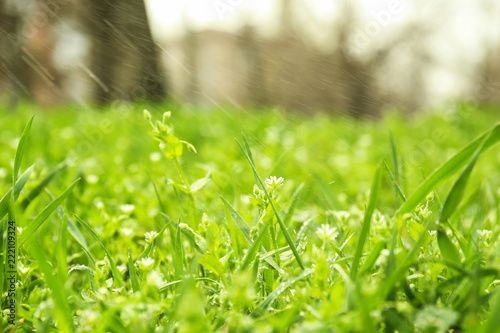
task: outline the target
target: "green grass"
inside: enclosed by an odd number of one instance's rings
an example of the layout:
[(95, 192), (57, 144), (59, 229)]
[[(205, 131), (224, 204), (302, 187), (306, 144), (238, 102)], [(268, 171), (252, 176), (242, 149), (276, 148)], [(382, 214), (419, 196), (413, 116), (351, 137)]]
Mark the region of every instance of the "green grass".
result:
[[(0, 243), (4, 262), (8, 219), (15, 219), (18, 227), (17, 331), (24, 332), (402, 332), (499, 332), (500, 230), (500, 125), (495, 125), (500, 111), (460, 105), (452, 112), (431, 112), (406, 118), (392, 112), (379, 119), (359, 119), (321, 114), (306, 116), (275, 111), (249, 112), (238, 110), (199, 111), (183, 107), (158, 107), (149, 107), (150, 114), (144, 114), (142, 105), (117, 105), (107, 110), (70, 109), (46, 112), (25, 104), (16, 114), (0, 110), (0, 215), (4, 237)], [(0, 319), (3, 333), (13, 329), (5, 316)], [(2, 308), (6, 308), (6, 283), (2, 284)]]

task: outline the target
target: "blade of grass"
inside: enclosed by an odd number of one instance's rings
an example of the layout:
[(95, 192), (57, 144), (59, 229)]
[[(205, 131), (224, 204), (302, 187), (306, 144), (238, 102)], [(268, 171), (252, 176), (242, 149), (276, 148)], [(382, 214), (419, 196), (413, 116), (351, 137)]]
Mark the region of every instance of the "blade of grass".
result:
[(129, 274), (131, 282), (133, 292), (136, 292), (140, 290), (140, 285), (136, 270), (132, 259), (130, 246), (128, 249), (128, 264)]
[(404, 201), (402, 202), (406, 201), (406, 197), (403, 192), (401, 188), (395, 178), (386, 162), (384, 162), (384, 165), (388, 175), (395, 189), (396, 201), (397, 204), (398, 200), (397, 202), (398, 195)]
[(261, 230), (257, 238), (254, 242), (253, 244), (248, 251), (241, 265), (237, 270), (239, 271), (243, 271), (247, 269), (250, 265), (257, 253), (260, 246), (262, 240), (266, 232), (269, 225), (269, 223), (265, 223), (261, 229)]
[(406, 256), (402, 263), (398, 265), (392, 273), (386, 278), (381, 287), (379, 293), (380, 299), (386, 300), (387, 296), (391, 291), (396, 283), (404, 278), (405, 272), (410, 266), (420, 248), (425, 240), (433, 220), (429, 218), (424, 222), (424, 227), (417, 240), (410, 251)]
[(243, 135), (244, 142), (247, 152), (239, 142), (237, 142), (249, 162), (256, 177), (268, 199), (272, 207), (279, 224), (282, 232), (296, 259), (301, 269), (304, 271), (305, 267), (301, 259), (293, 240), (290, 235), (286, 226), (281, 218), (279, 213), (277, 210), (272, 198), (270, 196), (256, 169), (253, 159), (251, 155), (251, 151), (245, 136)]
[[(252, 240), (250, 236), (250, 228), (246, 222), (241, 216), (231, 205), (227, 200), (220, 196), (220, 197), (224, 204), (232, 219), (235, 223), (238, 228), (242, 233), (249, 244), (252, 246), (254, 242)], [(284, 273), (283, 269), (279, 267), (275, 261), (271, 258), (267, 258), (266, 261), (281, 274)], [(267, 254), (267, 252), (262, 246), (260, 251)]]
[(122, 277), (117, 268), (111, 255), (93, 229), (89, 224), (75, 214), (72, 215), (77, 219), (77, 220), (92, 236), (99, 244), (101, 246), (109, 260), (111, 270), (114, 277), (114, 279), (117, 283), (119, 287), (124, 287), (125, 285)]
[(184, 268), (183, 262), (184, 258), (183, 253), (183, 249), (181, 237), (181, 231), (179, 226), (177, 226), (175, 239), (173, 256), (174, 270), (174, 277), (176, 280), (180, 280), (184, 274)]
[(460, 176), (454, 184), (447, 197), (443, 206), (439, 220), (441, 224), (449, 219), (449, 218), (458, 207), (463, 197), (465, 190), (467, 184), (473, 169), (482, 151), (484, 146), (489, 139), (492, 133), (488, 133), (484, 138), (476, 149), (474, 154), (469, 163), (464, 170)]
[(52, 180), (59, 171), (63, 170), (66, 166), (64, 162), (60, 164), (46, 176), (43, 180), (38, 183), (36, 187), (31, 190), (26, 196), (21, 203), (21, 206), (24, 210), (29, 205), (31, 201), (37, 197), (43, 190)]
[(95, 269), (95, 259), (90, 252), (84, 237), (82, 233), (80, 231), (73, 220), (68, 216), (67, 217), (67, 227), (69, 232), (82, 248), (87, 255), (89, 259), (89, 263), (92, 268)]
[(399, 187), (399, 169), (398, 156), (396, 147), (392, 133), (393, 132), (389, 132), (389, 137), (391, 148), (391, 153), (393, 163), (394, 173), (394, 177), (392, 177), (392, 174), (389, 169), (386, 163), (384, 162), (385, 165), (389, 175), (390, 175), (393, 180), (393, 183), (395, 191), (395, 200), (396, 206), (397, 208), (399, 204), (398, 199), (398, 195), (401, 195), (402, 193), (401, 189)]
[(441, 254), (444, 259), (460, 267), (461, 265), (461, 258), (459, 253), (455, 246), (452, 242), (447, 235), (445, 230), (440, 226), (437, 231), (437, 240), (439, 249)]
[(67, 264), (67, 219), (68, 218), (64, 217), (61, 227), (60, 235), (58, 244), (56, 250), (56, 258), (58, 271), (58, 275), (63, 285), (66, 283), (68, 271)]
[(380, 241), (372, 248), (370, 253), (360, 270), (359, 274), (361, 275), (368, 271), (372, 269), (381, 252), (385, 247), (387, 243), (384, 241)]
[(498, 142), (500, 141), (500, 124), (497, 124), (496, 126), (482, 134), (477, 138), (472, 141), (449, 159), (432, 173), (408, 199), (399, 209), (397, 213), (400, 215), (411, 212), (415, 209), (436, 186), (457, 172), (470, 161), (476, 150), (481, 144), (484, 138), (489, 135), (489, 137), (480, 150), (481, 153), (487, 150)]
[(304, 183), (301, 183), (294, 193), (292, 197), (291, 203), (283, 219), (285, 225), (289, 225), (293, 216), (294, 211), (300, 197), (300, 195), (304, 187)]
[[(28, 180), (33, 170), (34, 165), (32, 165), (19, 177), (14, 188), (14, 203), (18, 198), (21, 191), (24, 187)], [(0, 219), (2, 219), (7, 213), (9, 209), (9, 203), (12, 198), (12, 187), (2, 198), (0, 201)]]
[(362, 254), (370, 229), (371, 222), (372, 216), (376, 206), (378, 199), (379, 194), (381, 187), (381, 182), (383, 169), (382, 168), (382, 164), (379, 164), (376, 170), (375, 176), (370, 193), (369, 201), (364, 216), (362, 228), (357, 245), (351, 268), (350, 276), (353, 281), (355, 281), (357, 277), (359, 266), (360, 261)]
[(28, 135), (34, 118), (34, 114), (25, 126), (21, 135), (17, 148), (14, 161), (13, 174), (13, 184), (16, 184), (21, 162), (25, 152)]
[(58, 320), (58, 330), (65, 332), (73, 332), (73, 323), (72, 312), (67, 300), (67, 296), (65, 292), (65, 288), (60, 284), (60, 282), (53, 273), (53, 267), (51, 266), (43, 248), (38, 241), (33, 241), (30, 248), (32, 256), (38, 261), (38, 265), (44, 275), (44, 281), (51, 290), (51, 296), (54, 302), (55, 315)]
[(276, 298), (288, 288), (295, 283), (305, 277), (313, 273), (315, 269), (307, 268), (297, 276), (293, 277), (282, 283), (272, 292), (258, 305), (252, 313), (251, 316), (255, 318), (261, 316)]
[(28, 239), (33, 236), (36, 231), (46, 220), (52, 213), (63, 201), (73, 188), (80, 179), (77, 179), (62, 193), (54, 200), (47, 206), (45, 208), (26, 228), (21, 234), (19, 238), (19, 248), (21, 248)]

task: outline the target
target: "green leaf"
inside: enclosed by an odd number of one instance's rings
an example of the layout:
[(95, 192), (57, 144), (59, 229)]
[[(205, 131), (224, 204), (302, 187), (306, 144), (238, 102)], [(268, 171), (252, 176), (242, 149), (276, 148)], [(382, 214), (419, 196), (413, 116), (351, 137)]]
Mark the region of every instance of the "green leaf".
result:
[(210, 170), (206, 175), (206, 176), (193, 182), (190, 186), (190, 189), (191, 193), (195, 193), (196, 192), (202, 188), (210, 181), (211, 174)]
[(198, 262), (204, 266), (204, 267), (218, 275), (220, 277), (224, 276), (223, 275), (225, 270), (223, 265), (220, 262), (214, 255), (210, 254), (203, 254), (198, 257)]
[(72, 215), (77, 219), (77, 220), (92, 236), (99, 244), (101, 246), (105, 253), (108, 258), (114, 279), (119, 287), (123, 287), (126, 285), (125, 284), (122, 277), (117, 268), (111, 255), (98, 236), (90, 225), (75, 214)]
[(165, 156), (169, 159), (174, 159), (181, 156), (183, 151), (183, 146), (179, 139), (172, 134), (170, 134), (167, 138), (165, 142), (165, 152), (164, 150)]
[(397, 213), (400, 215), (411, 212), (415, 209), (436, 186), (457, 172), (470, 161), (471, 157), (473, 157), (477, 148), (481, 145), (484, 138), (488, 136), (489, 137), (480, 150), (481, 153), (487, 150), (499, 141), (500, 141), (500, 124), (497, 124), (496, 126), (482, 134), (477, 138), (472, 141), (466, 146), (433, 172), (407, 200), (399, 209)]
[(21, 248), (27, 240), (31, 238), (36, 231), (46, 220), (52, 213), (63, 201), (66, 197), (72, 190), (73, 188), (80, 179), (77, 179), (62, 193), (54, 200), (47, 206), (45, 208), (25, 229), (21, 234), (19, 238), (19, 248)]
[(442, 227), (439, 227), (437, 231), (437, 238), (438, 246), (440, 250), (442, 257), (446, 260), (459, 266), (461, 265), (461, 258), (459, 253), (455, 246), (452, 242), (447, 235), (445, 231)]
[(357, 275), (360, 261), (362, 254), (364, 246), (368, 237), (369, 232), (371, 223), (372, 216), (376, 206), (378, 199), (379, 192), (381, 187), (382, 171), (382, 164), (379, 164), (376, 170), (375, 177), (373, 181), (369, 199), (368, 206), (366, 209), (363, 221), (362, 229), (359, 237), (351, 268), (350, 276), (353, 281), (356, 280)]

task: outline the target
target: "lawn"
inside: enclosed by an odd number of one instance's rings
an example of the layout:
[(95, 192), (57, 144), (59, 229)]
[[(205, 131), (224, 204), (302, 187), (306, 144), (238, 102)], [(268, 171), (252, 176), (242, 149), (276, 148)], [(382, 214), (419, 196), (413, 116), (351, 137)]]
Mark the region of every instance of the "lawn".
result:
[[(154, 106), (116, 105), (105, 110), (74, 109), (42, 111), (26, 104), (16, 113), (0, 110), (0, 215), (4, 236), (0, 245), (5, 269), (0, 273), (3, 315), (0, 319), (3, 332), (12, 331), (10, 303), (14, 298), (16, 309), (15, 330), (22, 332), (474, 332), (498, 332), (500, 325), (500, 241), (500, 144), (499, 110), (460, 105), (453, 110), (428, 112), (405, 117), (393, 111), (378, 119), (323, 114), (303, 115), (279, 111), (197, 110), (184, 106)], [(9, 244), (16, 244), (16, 287), (10, 284)]]

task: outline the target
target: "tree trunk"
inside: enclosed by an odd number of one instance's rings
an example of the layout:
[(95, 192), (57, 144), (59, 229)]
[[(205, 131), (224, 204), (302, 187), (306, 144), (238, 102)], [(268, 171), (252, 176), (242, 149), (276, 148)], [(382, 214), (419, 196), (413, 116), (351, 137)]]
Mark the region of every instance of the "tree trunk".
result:
[(88, 26), (93, 44), (89, 75), (94, 82), (94, 101), (101, 105), (110, 102), (115, 99), (130, 100), (148, 99), (158, 101), (166, 98), (166, 81), (160, 61), (156, 45), (153, 40), (147, 17), (145, 5), (143, 0), (89, 0)]

